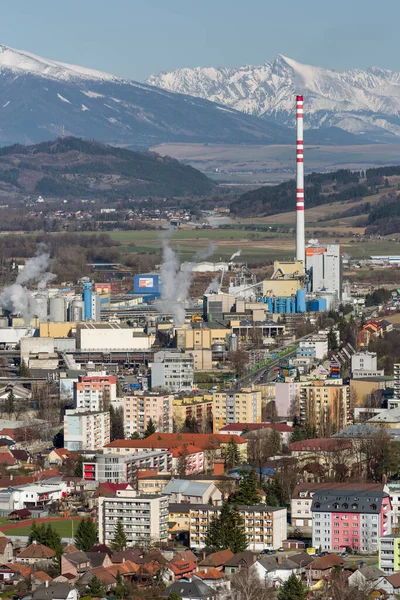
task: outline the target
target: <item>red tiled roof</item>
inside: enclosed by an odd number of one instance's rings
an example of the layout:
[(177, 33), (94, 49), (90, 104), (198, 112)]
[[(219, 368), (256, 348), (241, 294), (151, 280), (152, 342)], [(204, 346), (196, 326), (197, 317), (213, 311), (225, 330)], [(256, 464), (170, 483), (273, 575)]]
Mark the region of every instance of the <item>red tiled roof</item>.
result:
[(398, 572), (386, 577), (387, 581), (389, 581), (395, 589), (396, 588), (400, 588), (400, 573)]
[(8, 538), (4, 536), (0, 536), (0, 553), (4, 553), (5, 550), (8, 543), (11, 543), (11, 540)]
[(136, 573), (139, 569), (139, 565), (130, 560), (126, 560), (125, 562), (118, 564), (114, 564), (105, 568), (116, 578), (119, 571), (121, 576), (132, 573)]
[(190, 560), (184, 559), (180, 559), (176, 560), (174, 559), (168, 563), (168, 566), (172, 571), (175, 575), (179, 575), (186, 574), (193, 572), (196, 568), (196, 563)]
[(48, 581), (48, 582), (52, 581), (52, 579), (46, 572), (42, 571), (37, 571), (33, 573), (32, 573), (31, 577), (42, 582), (44, 582)]
[(247, 444), (247, 440), (237, 435), (228, 436), (225, 434), (210, 434), (180, 433), (176, 434), (172, 433), (155, 433), (144, 439), (136, 440), (116, 440), (106, 445), (105, 448), (152, 448), (157, 449), (172, 448), (186, 444), (192, 444), (197, 447), (203, 449), (218, 449), (221, 444), (226, 444), (233, 439), (238, 444)]
[(17, 573), (20, 573), (25, 579), (29, 579), (32, 573), (32, 568), (28, 567), (28, 566), (17, 563), (7, 563), (6, 567), (8, 567), (12, 570)]
[(48, 469), (40, 472), (35, 475), (35, 478), (37, 481), (54, 477), (57, 477), (63, 475), (57, 470), (59, 469)]
[(228, 425), (227, 425), (220, 429), (220, 432), (227, 431), (235, 431), (241, 433), (246, 429), (250, 431), (255, 431), (255, 430), (271, 428), (279, 432), (285, 432), (289, 433), (293, 432), (293, 428), (286, 424), (280, 423), (273, 424), (271, 423), (233, 423)]
[(106, 568), (102, 566), (98, 567), (96, 567), (91, 570), (92, 575), (97, 577), (103, 585), (112, 585), (116, 582), (116, 577)]
[(340, 439), (324, 438), (316, 438), (318, 439), (313, 439), (294, 442), (290, 444), (290, 450), (293, 451), (336, 451), (348, 449), (352, 449), (353, 445), (351, 440)]
[(213, 580), (223, 578), (225, 577), (224, 573), (215, 569), (210, 568), (212, 569), (207, 569), (207, 571), (199, 571), (195, 573), (196, 577), (198, 577), (202, 579), (211, 579)]
[(142, 479), (146, 478), (150, 476), (154, 476), (158, 474), (158, 469), (156, 468), (152, 469), (139, 469), (136, 473), (136, 478), (138, 479)]
[(53, 452), (56, 454), (61, 458), (63, 458), (67, 457), (71, 454), (69, 450), (65, 448), (58, 448), (53, 450)]
[(27, 475), (23, 476), (15, 475), (17, 476), (1, 477), (0, 480), (0, 488), (6, 488), (12, 486), (16, 486), (25, 485), (29, 483), (33, 483), (35, 480), (35, 475)]
[(204, 449), (202, 449), (190, 444), (186, 444), (184, 445), (171, 448), (172, 457), (174, 458), (178, 458), (183, 454), (191, 455), (192, 454), (202, 453)]
[(220, 551), (209, 555), (203, 560), (199, 564), (199, 566), (215, 566), (213, 567), (224, 565), (228, 560), (234, 556), (234, 554), (231, 550), (227, 549), (226, 550)]
[(17, 460), (12, 455), (7, 453), (8, 452), (0, 452), (0, 464), (9, 466), (13, 466), (17, 464)]
[(20, 552), (17, 556), (17, 558), (28, 558), (47, 559), (54, 558), (56, 555), (55, 551), (42, 544), (38, 543), (32, 543), (27, 547)]
[(311, 562), (306, 568), (308, 570), (323, 570), (331, 568), (335, 566), (340, 566), (344, 565), (344, 560), (336, 554), (330, 554), (320, 557)]
[(72, 553), (80, 551), (72, 544), (68, 544), (64, 549), (64, 554)]

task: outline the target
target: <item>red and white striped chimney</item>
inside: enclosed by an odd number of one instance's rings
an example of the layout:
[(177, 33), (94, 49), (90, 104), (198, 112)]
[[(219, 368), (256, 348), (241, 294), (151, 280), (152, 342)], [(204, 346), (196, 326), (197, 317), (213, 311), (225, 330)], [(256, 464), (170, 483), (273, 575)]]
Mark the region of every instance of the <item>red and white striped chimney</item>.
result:
[(296, 95), (296, 118), (297, 130), (296, 153), (296, 260), (305, 262), (305, 235), (304, 212), (304, 152), (303, 129), (303, 95)]

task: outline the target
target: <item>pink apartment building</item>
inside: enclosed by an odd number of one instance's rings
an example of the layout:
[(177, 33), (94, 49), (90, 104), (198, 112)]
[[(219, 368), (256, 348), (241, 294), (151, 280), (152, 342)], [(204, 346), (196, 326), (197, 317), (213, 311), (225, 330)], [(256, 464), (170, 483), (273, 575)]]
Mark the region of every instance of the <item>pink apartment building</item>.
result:
[(124, 426), (125, 436), (128, 437), (136, 432), (142, 436), (146, 429), (148, 421), (151, 419), (156, 428), (157, 432), (168, 433), (172, 433), (172, 409), (173, 395), (167, 394), (151, 394), (141, 395), (124, 396), (123, 400), (124, 422)]
[(371, 484), (370, 489), (366, 489), (369, 485), (362, 485), (362, 489), (349, 485), (347, 489), (325, 489), (321, 488), (314, 493), (312, 500), (312, 542), (314, 547), (321, 548), (325, 551), (340, 551), (348, 549), (353, 549), (361, 553), (372, 553), (377, 551), (379, 538), (391, 535), (391, 521), (390, 517), (391, 507), (390, 496), (382, 490), (377, 490), (377, 485)]

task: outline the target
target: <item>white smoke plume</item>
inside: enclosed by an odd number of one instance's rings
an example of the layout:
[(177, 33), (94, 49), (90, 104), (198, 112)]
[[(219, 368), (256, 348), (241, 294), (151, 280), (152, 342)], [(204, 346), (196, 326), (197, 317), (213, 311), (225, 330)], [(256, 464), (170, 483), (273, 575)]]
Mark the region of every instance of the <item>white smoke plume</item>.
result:
[(230, 258), (229, 260), (231, 261), (235, 258), (240, 256), (242, 251), (240, 248), (239, 250), (234, 253)]
[(211, 281), (205, 291), (205, 294), (210, 293), (217, 293), (219, 292), (220, 282), (220, 276), (218, 273)]
[(185, 321), (185, 309), (184, 304), (189, 296), (189, 292), (192, 276), (191, 270), (180, 270), (180, 262), (177, 255), (168, 244), (168, 239), (163, 239), (163, 257), (160, 272), (162, 284), (161, 291), (161, 298), (156, 304), (159, 311), (162, 312), (172, 313), (175, 326), (181, 326)]
[(43, 246), (39, 246), (36, 256), (31, 258), (26, 261), (24, 268), (18, 275), (15, 283), (4, 288), (0, 295), (0, 307), (4, 308), (12, 313), (20, 314), (24, 319), (25, 323), (29, 323), (32, 318), (36, 313), (36, 302), (31, 292), (25, 285), (29, 283), (37, 282), (37, 288), (43, 290), (49, 282), (56, 276), (48, 271), (50, 263), (50, 254), (46, 251), (44, 251)]
[(210, 239), (207, 248), (203, 249), (200, 250), (196, 253), (195, 258), (200, 260), (204, 260), (208, 258), (214, 254), (217, 248), (217, 245), (212, 241)]

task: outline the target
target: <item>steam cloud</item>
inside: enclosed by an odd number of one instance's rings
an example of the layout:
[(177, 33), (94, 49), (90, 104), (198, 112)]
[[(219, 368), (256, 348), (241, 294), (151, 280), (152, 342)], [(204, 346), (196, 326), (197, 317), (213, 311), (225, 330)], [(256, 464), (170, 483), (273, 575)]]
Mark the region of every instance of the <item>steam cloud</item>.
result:
[(162, 288), (161, 299), (156, 304), (158, 311), (172, 313), (175, 326), (181, 326), (185, 321), (185, 309), (184, 304), (189, 296), (189, 292), (192, 276), (191, 270), (180, 270), (180, 262), (178, 256), (170, 247), (167, 239), (163, 239), (163, 257), (160, 272), (162, 283)]
[(242, 250), (240, 249), (234, 253), (230, 258), (229, 260), (232, 261), (235, 257), (239, 257), (241, 254)]
[(209, 240), (209, 243), (207, 248), (198, 251), (195, 256), (196, 259), (204, 260), (204, 259), (208, 258), (214, 254), (217, 248), (216, 244), (213, 241)]
[(218, 293), (220, 284), (220, 277), (218, 273), (211, 281), (208, 286), (206, 290), (205, 289), (205, 294), (210, 293)]
[(51, 280), (56, 276), (48, 271), (50, 263), (50, 254), (41, 247), (39, 247), (35, 257), (28, 259), (22, 272), (18, 274), (17, 278), (15, 283), (3, 289), (0, 295), (0, 307), (4, 308), (12, 313), (19, 313), (24, 319), (25, 323), (29, 323), (32, 317), (36, 314), (37, 308), (36, 301), (30, 290), (26, 286), (26, 284), (36, 282), (38, 290), (43, 290)]

